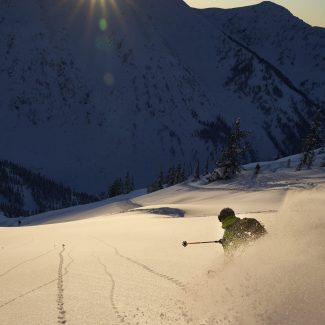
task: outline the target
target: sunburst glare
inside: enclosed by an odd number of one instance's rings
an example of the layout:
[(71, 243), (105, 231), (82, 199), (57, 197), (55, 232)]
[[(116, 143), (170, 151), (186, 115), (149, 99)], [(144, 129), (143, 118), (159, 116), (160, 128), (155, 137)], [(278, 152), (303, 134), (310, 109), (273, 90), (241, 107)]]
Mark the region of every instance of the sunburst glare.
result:
[[(87, 26), (88, 31), (94, 27), (95, 25), (98, 26), (101, 31), (107, 30), (108, 24), (108, 15), (113, 14), (119, 18), (121, 17), (119, 6), (117, 0), (60, 0), (59, 6), (63, 6), (69, 4), (69, 6), (73, 5), (73, 9), (69, 15), (69, 21), (72, 23), (78, 17), (81, 12), (86, 12)], [(130, 3), (124, 0), (122, 1)]]

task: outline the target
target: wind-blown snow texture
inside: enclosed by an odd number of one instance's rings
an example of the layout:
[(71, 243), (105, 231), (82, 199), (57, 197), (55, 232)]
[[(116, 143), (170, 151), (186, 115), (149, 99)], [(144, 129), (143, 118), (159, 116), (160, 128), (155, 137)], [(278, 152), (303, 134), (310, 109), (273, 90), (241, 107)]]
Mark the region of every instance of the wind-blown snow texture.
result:
[[(166, 170), (171, 164), (187, 162), (197, 158), (213, 157), (222, 144), (225, 134), (222, 124), (216, 123), (216, 130), (211, 131), (208, 126), (220, 116), (229, 124), (239, 115), (244, 127), (253, 131), (252, 139), (257, 158), (268, 159), (278, 154), (299, 152), (301, 140), (309, 120), (317, 106), (324, 102), (324, 29), (315, 29), (305, 24), (280, 7), (267, 4), (238, 10), (242, 19), (233, 18), (231, 11), (205, 11), (192, 9), (180, 0), (107, 1), (106, 11), (107, 29), (103, 31), (98, 26), (99, 19), (103, 17), (98, 6), (91, 16), (87, 4), (77, 7), (77, 0), (59, 2), (47, 0), (1, 0), (0, 5), (0, 81), (2, 93), (0, 100), (0, 118), (1, 122), (0, 157), (14, 161), (80, 190), (96, 193), (106, 190), (107, 184), (128, 171), (134, 175), (137, 187), (147, 185), (158, 173), (161, 168)], [(198, 138), (201, 129), (207, 129), (208, 138)], [(249, 18), (256, 15), (256, 24)]]

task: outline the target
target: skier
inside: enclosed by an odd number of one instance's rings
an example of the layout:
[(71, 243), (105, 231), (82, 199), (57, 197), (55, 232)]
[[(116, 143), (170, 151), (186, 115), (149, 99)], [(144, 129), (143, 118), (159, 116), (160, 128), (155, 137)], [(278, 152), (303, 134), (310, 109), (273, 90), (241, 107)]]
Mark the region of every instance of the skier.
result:
[(227, 257), (232, 257), (235, 251), (241, 246), (259, 238), (267, 233), (267, 232), (263, 225), (255, 219), (251, 218), (245, 218), (241, 219), (237, 217), (234, 212), (231, 208), (225, 208), (221, 210), (218, 216), (219, 221), (222, 223), (222, 227), (225, 231), (221, 242)]

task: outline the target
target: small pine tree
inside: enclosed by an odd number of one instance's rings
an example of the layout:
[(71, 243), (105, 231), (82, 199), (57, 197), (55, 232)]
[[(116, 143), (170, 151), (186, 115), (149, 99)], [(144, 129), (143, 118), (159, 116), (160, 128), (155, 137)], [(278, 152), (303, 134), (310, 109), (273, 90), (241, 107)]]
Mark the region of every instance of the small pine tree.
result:
[(320, 167), (325, 167), (325, 157), (324, 157), (321, 162)]
[(258, 175), (260, 171), (260, 165), (257, 163), (255, 167), (255, 175)]
[(123, 190), (123, 194), (128, 194), (129, 192), (130, 184), (130, 180), (129, 173), (127, 173), (124, 180)]
[(134, 177), (132, 175), (131, 180), (131, 187), (130, 192), (134, 191), (135, 189)]
[(174, 184), (177, 184), (181, 182), (181, 180), (182, 168), (180, 164), (178, 164), (176, 168), (175, 173)]
[(184, 182), (186, 180), (187, 174), (186, 176), (186, 172), (185, 163), (181, 169), (180, 180), (180, 182)]
[(194, 178), (195, 180), (199, 180), (200, 178), (200, 164), (199, 160), (197, 160), (195, 165), (194, 174)]
[(153, 192), (152, 189), (152, 185), (148, 185), (147, 188), (147, 192), (148, 194), (152, 192)]
[(206, 176), (209, 172), (209, 161), (207, 158), (205, 166), (204, 173)]
[(291, 160), (290, 157), (287, 161), (287, 168), (291, 168)]
[(123, 183), (121, 179), (121, 178), (117, 179), (116, 179), (109, 188), (109, 197), (112, 197), (123, 194), (124, 190), (123, 187)]
[(228, 140), (228, 145), (223, 151), (220, 159), (217, 163), (217, 166), (209, 179), (210, 182), (222, 179), (229, 179), (233, 178), (236, 174), (240, 172), (241, 168), (241, 161), (245, 156), (248, 150), (248, 144), (244, 142), (250, 132), (241, 129), (240, 118), (237, 118), (234, 123)]
[(163, 170), (161, 170), (156, 182), (157, 183), (157, 187), (158, 191), (159, 189), (163, 189), (164, 181), (164, 175)]
[(162, 170), (161, 170), (158, 176), (152, 184), (147, 187), (147, 193), (151, 193), (162, 189), (164, 188), (164, 174)]
[(168, 186), (171, 186), (175, 184), (174, 182), (175, 180), (175, 169), (174, 167), (170, 167), (167, 174), (166, 182)]
[(125, 177), (123, 189), (123, 193), (126, 194), (130, 193), (132, 191), (131, 178), (129, 173), (128, 171)]
[(313, 163), (315, 157), (315, 153), (314, 150), (318, 148), (321, 144), (321, 112), (318, 110), (314, 118), (313, 122), (307, 135), (304, 141), (303, 150), (303, 155), (298, 166), (297, 165), (297, 170), (300, 170), (304, 168), (309, 169), (310, 169)]

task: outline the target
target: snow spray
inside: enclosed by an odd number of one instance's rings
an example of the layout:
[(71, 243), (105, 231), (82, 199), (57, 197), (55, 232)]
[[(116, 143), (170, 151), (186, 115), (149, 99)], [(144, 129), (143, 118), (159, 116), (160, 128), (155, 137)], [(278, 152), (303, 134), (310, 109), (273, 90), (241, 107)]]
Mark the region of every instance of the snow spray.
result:
[(289, 192), (286, 197), (283, 205), (277, 215), (273, 227), (267, 229), (269, 234), (248, 247), (230, 262), (207, 272), (190, 288), (187, 297), (192, 313), (192, 317), (195, 324), (232, 324), (252, 325), (256, 324), (277, 325), (324, 324), (325, 314), (325, 227), (324, 201), (325, 187), (319, 187), (313, 190)]

